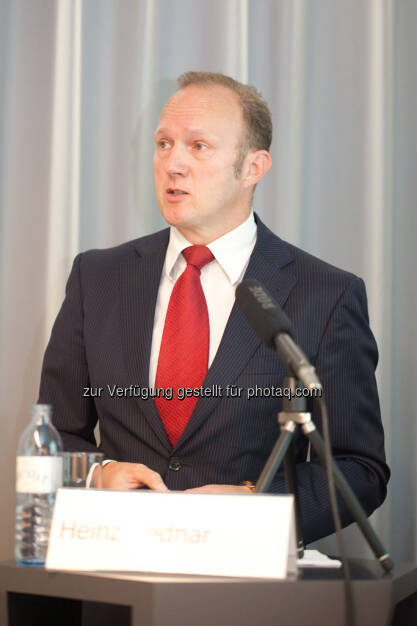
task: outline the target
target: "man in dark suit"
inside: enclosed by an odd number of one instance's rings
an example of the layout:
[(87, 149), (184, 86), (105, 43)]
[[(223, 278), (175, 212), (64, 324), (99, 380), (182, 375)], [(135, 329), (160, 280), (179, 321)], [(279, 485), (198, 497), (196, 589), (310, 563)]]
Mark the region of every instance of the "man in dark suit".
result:
[[(66, 449), (95, 450), (94, 427), (99, 420), (102, 449), (110, 462), (104, 468), (104, 486), (121, 489), (142, 487), (224, 493), (251, 493), (244, 481), (255, 482), (278, 436), (277, 412), (282, 404), (278, 392), (286, 371), (273, 351), (262, 345), (234, 302), (234, 289), (243, 277), (253, 277), (265, 284), (293, 321), (299, 343), (315, 365), (324, 387), (329, 412), (332, 447), (340, 466), (368, 514), (382, 503), (390, 473), (385, 463), (383, 436), (374, 371), (377, 363), (377, 349), (368, 324), (366, 297), (363, 282), (353, 275), (337, 269), (280, 240), (251, 212), (253, 189), (272, 165), (269, 150), (272, 128), (268, 107), (256, 91), (220, 74), (189, 73), (180, 78), (180, 88), (164, 107), (155, 137), (154, 171), (158, 205), (171, 228), (108, 250), (85, 252), (76, 258), (67, 286), (66, 298), (54, 326), (43, 364), (40, 400), (54, 405), (54, 422), (63, 436)], [(333, 531), (325, 472), (314, 457), (307, 463), (307, 442), (300, 434), (296, 440), (296, 457), (304, 538), (307, 543)], [(279, 493), (286, 491), (282, 471), (274, 479), (270, 492)], [(352, 520), (344, 507), (340, 512), (344, 525)], [(319, 414), (312, 417), (320, 428)], [(188, 398), (185, 388), (194, 390)], [(149, 389), (158, 395), (150, 399)]]

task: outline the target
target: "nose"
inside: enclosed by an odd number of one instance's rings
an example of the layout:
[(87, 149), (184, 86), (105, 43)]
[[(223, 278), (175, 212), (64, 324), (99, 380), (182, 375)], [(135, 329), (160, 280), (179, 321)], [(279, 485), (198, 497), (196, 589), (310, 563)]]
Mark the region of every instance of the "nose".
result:
[(167, 173), (171, 176), (186, 176), (189, 168), (186, 147), (179, 144), (174, 144), (170, 150), (166, 164), (167, 169)]

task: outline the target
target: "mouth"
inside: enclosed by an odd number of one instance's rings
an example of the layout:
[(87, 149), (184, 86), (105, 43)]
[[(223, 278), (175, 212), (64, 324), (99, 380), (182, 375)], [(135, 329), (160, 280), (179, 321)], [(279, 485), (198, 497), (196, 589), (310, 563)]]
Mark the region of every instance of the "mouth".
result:
[(167, 190), (167, 194), (171, 196), (178, 196), (185, 195), (189, 195), (188, 192), (185, 191), (181, 189), (175, 188), (168, 188)]

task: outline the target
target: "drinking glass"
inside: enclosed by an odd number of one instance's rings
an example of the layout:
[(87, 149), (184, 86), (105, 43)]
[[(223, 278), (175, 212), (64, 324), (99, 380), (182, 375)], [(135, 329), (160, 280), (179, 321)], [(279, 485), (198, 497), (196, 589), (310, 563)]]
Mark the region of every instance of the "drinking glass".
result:
[[(95, 453), (91, 452), (62, 452), (63, 462), (63, 487), (90, 488), (102, 488), (103, 484), (102, 479), (102, 471), (104, 454), (99, 452)], [(94, 482), (93, 479), (93, 472), (94, 474)]]

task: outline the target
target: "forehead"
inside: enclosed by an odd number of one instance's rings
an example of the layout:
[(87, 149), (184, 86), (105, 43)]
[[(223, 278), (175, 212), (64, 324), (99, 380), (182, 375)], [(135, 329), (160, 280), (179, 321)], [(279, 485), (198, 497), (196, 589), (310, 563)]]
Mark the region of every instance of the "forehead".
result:
[(220, 85), (208, 86), (199, 86), (191, 85), (178, 91), (170, 98), (162, 111), (157, 130), (175, 125), (176, 127), (205, 129), (209, 131), (222, 134), (227, 131), (231, 133), (241, 133), (243, 126), (243, 115), (237, 94), (226, 87)]

